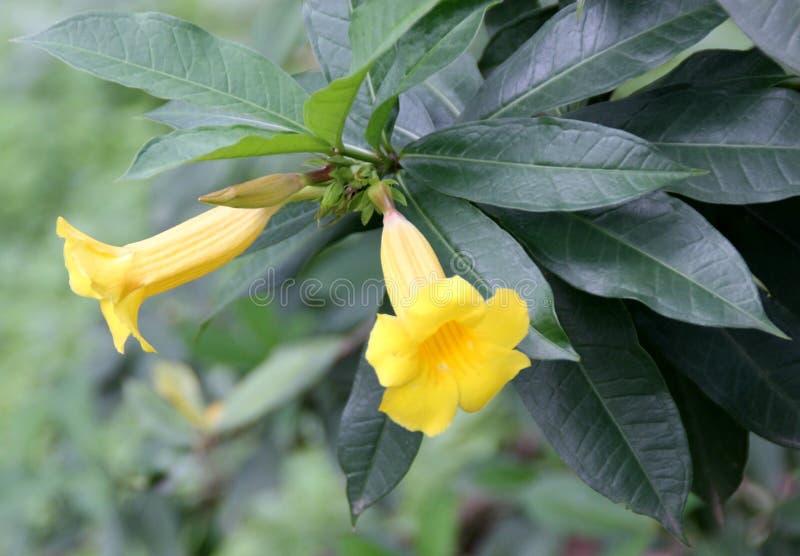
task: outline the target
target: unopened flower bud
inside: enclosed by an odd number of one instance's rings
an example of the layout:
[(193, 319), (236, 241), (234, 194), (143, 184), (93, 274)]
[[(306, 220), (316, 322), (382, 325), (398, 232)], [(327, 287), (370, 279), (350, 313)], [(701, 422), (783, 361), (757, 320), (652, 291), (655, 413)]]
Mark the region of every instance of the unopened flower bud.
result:
[(271, 207), (281, 205), (305, 186), (307, 181), (304, 175), (299, 173), (287, 173), (264, 176), (219, 190), (200, 197), (199, 201), (209, 204), (226, 206), (236, 208), (254, 208)]

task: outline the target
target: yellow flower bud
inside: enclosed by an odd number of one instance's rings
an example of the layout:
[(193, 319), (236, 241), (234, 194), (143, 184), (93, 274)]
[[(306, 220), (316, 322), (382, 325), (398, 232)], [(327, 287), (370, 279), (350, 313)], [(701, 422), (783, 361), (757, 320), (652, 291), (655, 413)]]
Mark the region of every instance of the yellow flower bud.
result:
[(202, 203), (238, 208), (257, 208), (270, 207), (282, 204), (293, 195), (299, 192), (306, 184), (305, 175), (298, 173), (290, 173), (286, 174), (276, 174), (265, 176), (227, 187), (221, 190), (210, 193), (199, 198)]

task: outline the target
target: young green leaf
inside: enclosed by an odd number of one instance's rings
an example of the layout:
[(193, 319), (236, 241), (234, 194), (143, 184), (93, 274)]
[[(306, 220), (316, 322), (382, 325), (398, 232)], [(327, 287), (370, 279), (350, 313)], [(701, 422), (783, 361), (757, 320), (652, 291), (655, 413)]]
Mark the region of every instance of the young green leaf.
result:
[(535, 359), (578, 359), (558, 321), (549, 285), (535, 264), (515, 240), (490, 219), (469, 203), (427, 191), (412, 181), (399, 177), (401, 188), (409, 204), (402, 211), (422, 232), (431, 243), (447, 273), (460, 275), (475, 286), (484, 297), (490, 297), (495, 289), (503, 287), (515, 289), (527, 303), (531, 320), (530, 332), (519, 348)]
[(770, 315), (794, 340), (784, 340), (756, 331), (710, 328), (691, 325), (659, 317), (643, 309), (636, 308), (635, 314), (638, 329), (649, 349), (691, 379), (706, 395), (723, 408), (742, 426), (775, 443), (794, 448), (800, 447), (800, 383), (797, 379), (800, 368), (800, 319), (767, 298), (764, 303)]
[(313, 93), (304, 106), (304, 117), (305, 125), (318, 137), (335, 147), (342, 148), (342, 135), (349, 112), (361, 85), (369, 69), (369, 65), (352, 75), (334, 80), (328, 86)]
[(800, 26), (800, 4), (795, 0), (719, 0), (719, 2), (731, 16), (734, 21), (753, 41), (760, 48), (769, 55), (793, 70), (796, 75), (800, 75), (800, 35), (797, 30)]
[(646, 2), (631, 2), (624, 0), (604, 0), (590, 2), (579, 18), (575, 4), (568, 5), (552, 18), (512, 56), (492, 73), (465, 112), (464, 119), (484, 119), (517, 116), (530, 116), (611, 90), (627, 80), (665, 62), (699, 40), (725, 19), (725, 14), (713, 0), (682, 0), (653, 4)]
[(253, 116), (289, 131), (306, 132), (302, 124), (302, 107), (308, 95), (286, 72), (259, 54), (243, 46), (220, 39), (192, 24), (164, 14), (153, 13), (131, 14), (104, 12), (89, 12), (65, 20), (42, 32), (21, 40), (44, 50), (71, 65), (100, 78), (143, 90), (159, 98), (185, 100), (197, 105), (228, 110)]
[(369, 507), (394, 489), (407, 472), (415, 458), (422, 440), (422, 433), (409, 431), (392, 422), (386, 415), (378, 410), (384, 390), (380, 385), (374, 370), (364, 358), (362, 354), (350, 396), (342, 416), (337, 443), (338, 459), (347, 480), (347, 496), (353, 523)]
[(142, 147), (135, 157), (124, 177), (128, 179), (140, 179), (149, 177), (187, 162), (248, 157), (300, 152), (324, 152), (330, 150), (328, 144), (312, 136), (295, 133), (280, 133), (256, 127), (239, 125), (232, 127), (202, 127), (174, 131), (166, 135), (153, 138)]
[(518, 237), (539, 262), (574, 286), (601, 296), (637, 299), (665, 316), (702, 325), (757, 328), (780, 336), (784, 335), (769, 320), (764, 312), (755, 284), (745, 262), (731, 244), (698, 213), (682, 201), (659, 192), (616, 207), (579, 213), (555, 212), (532, 215), (526, 212), (489, 209), (509, 231)]
[(628, 200), (694, 175), (692, 171), (662, 156), (647, 142), (630, 134), (593, 124), (549, 118), (522, 119), (516, 118), (464, 124), (438, 131), (406, 146), (401, 154), (401, 164), (409, 174), (440, 192), (477, 202), (531, 211), (576, 210), (606, 206)]
[(648, 140), (668, 156), (685, 165), (709, 170), (707, 174), (693, 176), (684, 181), (668, 186), (669, 190), (707, 202), (731, 204), (759, 203), (773, 201), (800, 194), (800, 93), (788, 89), (752, 90), (692, 89), (686, 90), (661, 89), (614, 102), (596, 104), (568, 115), (575, 118), (625, 130)]
[(514, 382), (525, 405), (558, 454), (586, 483), (612, 500), (626, 503), (633, 511), (654, 517), (676, 536), (683, 537), (682, 515), (691, 483), (691, 463), (688, 444), (678, 411), (652, 359), (639, 345), (633, 324), (621, 301), (597, 298), (577, 291), (558, 281), (551, 281), (562, 321), (581, 358), (580, 362), (534, 360), (532, 367), (519, 375)]

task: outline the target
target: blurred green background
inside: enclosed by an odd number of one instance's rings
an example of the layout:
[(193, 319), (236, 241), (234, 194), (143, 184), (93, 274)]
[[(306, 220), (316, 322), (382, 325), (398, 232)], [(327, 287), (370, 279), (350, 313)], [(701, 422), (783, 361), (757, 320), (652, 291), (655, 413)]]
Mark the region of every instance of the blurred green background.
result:
[[(306, 306), (294, 298), (262, 308), (246, 298), (228, 305), (203, 329), (200, 325), (225, 297), (226, 271), (154, 298), (142, 308), (142, 330), (159, 347), (159, 356), (145, 357), (130, 343), (128, 357), (117, 356), (95, 302), (70, 294), (55, 225), (58, 214), (103, 242), (122, 244), (144, 238), (202, 210), (197, 195), (266, 172), (297, 169), (304, 159), (293, 157), (199, 164), (148, 182), (117, 181), (140, 144), (167, 129), (140, 117), (159, 103), (143, 94), (82, 75), (34, 49), (8, 42), (85, 9), (159, 10), (187, 19), (219, 35), (250, 45), (295, 74), (316, 65), (305, 42), (299, 0), (149, 0), (136, 2), (5, 0), (0, 7), (0, 255), (2, 275), (0, 333), (0, 554), (173, 555), (353, 554), (608, 555), (672, 554), (729, 555), (800, 554), (800, 502), (791, 496), (798, 474), (792, 453), (753, 437), (747, 480), (727, 506), (725, 525), (721, 528), (709, 510), (694, 500), (688, 510), (690, 548), (684, 547), (652, 522), (604, 499), (574, 479), (552, 452), (514, 396), (507, 392), (478, 415), (460, 416), (450, 431), (424, 445), (409, 475), (393, 495), (363, 516), (355, 530), (350, 525), (342, 475), (335, 461), (336, 424), (352, 380), (358, 346), (322, 376), (301, 374), (300, 395), (279, 397), (258, 412), (265, 415), (223, 439), (209, 443), (154, 387), (153, 366), (191, 386), (195, 371), (207, 401), (224, 399), (248, 372), (260, 370), (276, 348), (300, 345), (314, 353), (313, 339), (324, 333), (363, 339), (363, 323), (377, 309), (373, 304), (354, 309)], [(296, 269), (326, 286), (342, 275), (358, 283), (378, 276), (378, 237), (373, 229), (323, 249), (300, 249), (291, 261), (274, 261), (278, 270)], [(358, 241), (358, 257), (346, 248)]]

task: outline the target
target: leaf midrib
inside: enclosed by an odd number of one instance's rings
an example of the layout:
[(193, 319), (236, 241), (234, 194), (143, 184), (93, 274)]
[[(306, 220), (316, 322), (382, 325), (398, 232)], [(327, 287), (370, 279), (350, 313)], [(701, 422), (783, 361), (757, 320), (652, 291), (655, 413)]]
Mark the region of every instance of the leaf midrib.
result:
[(690, 11), (656, 26), (648, 28), (619, 42), (615, 43), (609, 47), (597, 52), (573, 65), (568, 67), (557, 73), (552, 75), (549, 79), (530, 89), (493, 113), (486, 116), (485, 119), (493, 119), (499, 117), (504, 113), (518, 104), (524, 101), (542, 89), (557, 81), (595, 59), (621, 47), (628, 43), (639, 39), (655, 30), (672, 25), (676, 22), (699, 12), (706, 11), (711, 7), (719, 10), (720, 8), (712, 5)]
[[(40, 45), (70, 65), (75, 65), (65, 59), (57, 53), (58, 48), (67, 48), (82, 53), (150, 72), (174, 80), (229, 98), (246, 105), (256, 108), (260, 111), (272, 115), (277, 119), (288, 124), (287, 130), (308, 134), (311, 134), (310, 130), (286, 116), (273, 111), (268, 108), (251, 101), (198, 82), (146, 66), (111, 56), (95, 51), (69, 44), (47, 41), (30, 40), (32, 44)], [(124, 85), (135, 89), (140, 87)]]

